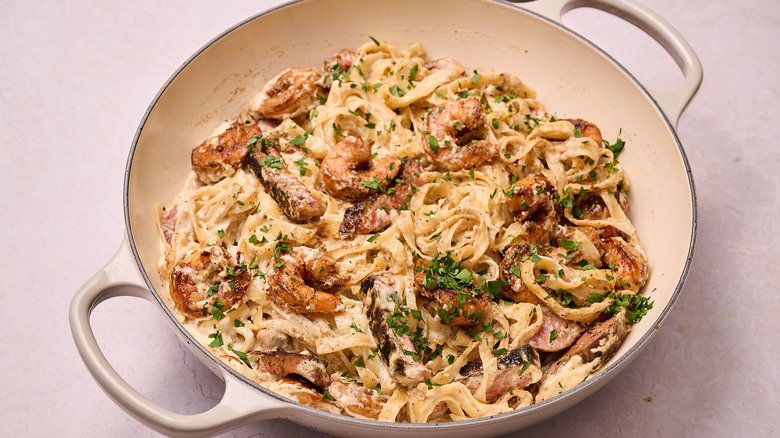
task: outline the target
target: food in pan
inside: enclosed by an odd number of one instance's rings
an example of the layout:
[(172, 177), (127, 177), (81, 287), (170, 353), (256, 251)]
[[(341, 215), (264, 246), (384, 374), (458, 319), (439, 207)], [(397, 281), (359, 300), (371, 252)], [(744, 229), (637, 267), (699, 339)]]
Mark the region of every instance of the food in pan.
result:
[(533, 90), (513, 74), (466, 68), (453, 59), (431, 59), (419, 43), (403, 50), (373, 39), (356, 50), (345, 50), (324, 61), (323, 68), (294, 67), (273, 78), (236, 118), (225, 122), (191, 152), (192, 173), (178, 197), (159, 209), (163, 257), (157, 266), (169, 292), (169, 303), (187, 329), (218, 357), (246, 377), (288, 398), (326, 411), (375, 420), (418, 423), (463, 420), (511, 411), (549, 398), (576, 386), (600, 369), (652, 303), (640, 294), (649, 274), (648, 262), (628, 213), (628, 180), (617, 158), (625, 143), (605, 141), (595, 123), (548, 114)]

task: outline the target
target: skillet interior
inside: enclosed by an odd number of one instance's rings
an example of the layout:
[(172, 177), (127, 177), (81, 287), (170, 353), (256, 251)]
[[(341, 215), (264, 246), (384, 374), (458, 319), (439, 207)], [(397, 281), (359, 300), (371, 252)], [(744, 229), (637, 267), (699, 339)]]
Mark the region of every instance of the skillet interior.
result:
[[(154, 205), (173, 199), (190, 170), (189, 159), (191, 149), (201, 143), (221, 120), (234, 117), (269, 78), (288, 67), (320, 67), (322, 60), (343, 48), (354, 48), (374, 37), (404, 48), (413, 42), (421, 42), (432, 57), (452, 57), (470, 69), (495, 69), (514, 73), (538, 93), (548, 112), (560, 117), (580, 117), (597, 123), (608, 140), (613, 141), (621, 130), (627, 146), (620, 158), (631, 184), (631, 218), (638, 230), (651, 265), (651, 274), (644, 293), (656, 302), (646, 318), (637, 324), (603, 374), (561, 397), (526, 409), (536, 419), (513, 423), (513, 427), (541, 420), (577, 402), (615, 375), (641, 347), (670, 308), (681, 287), (691, 254), (695, 228), (692, 181), (682, 149), (668, 121), (642, 87), (609, 57), (561, 26), (512, 5), (482, 0), (393, 1), (369, 0), (358, 3), (347, 0), (314, 0), (288, 4), (255, 17), (224, 33), (193, 56), (166, 84), (151, 105), (138, 130), (128, 162), (125, 189), (125, 215), (132, 247), (145, 279), (160, 303), (156, 290), (162, 287), (154, 266), (161, 254)], [(545, 406), (559, 406), (540, 414)], [(525, 415), (519, 412), (500, 417)]]

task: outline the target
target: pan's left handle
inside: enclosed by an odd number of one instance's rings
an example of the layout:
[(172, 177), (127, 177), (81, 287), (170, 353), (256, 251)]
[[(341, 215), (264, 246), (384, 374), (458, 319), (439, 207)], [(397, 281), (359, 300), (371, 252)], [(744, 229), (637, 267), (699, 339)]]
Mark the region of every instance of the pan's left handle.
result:
[(137, 269), (128, 239), (126, 237), (116, 254), (107, 265), (83, 285), (74, 296), (70, 305), (69, 320), (75, 344), (87, 368), (105, 392), (124, 409), (144, 424), (166, 435), (194, 437), (215, 435), (266, 418), (277, 417), (291, 405), (263, 396), (228, 372), (220, 369), (226, 385), (224, 395), (217, 405), (205, 412), (192, 415), (179, 414), (161, 407), (132, 388), (111, 366), (102, 352), (95, 338), (90, 322), (91, 311), (101, 302), (117, 296), (131, 296), (154, 300)]

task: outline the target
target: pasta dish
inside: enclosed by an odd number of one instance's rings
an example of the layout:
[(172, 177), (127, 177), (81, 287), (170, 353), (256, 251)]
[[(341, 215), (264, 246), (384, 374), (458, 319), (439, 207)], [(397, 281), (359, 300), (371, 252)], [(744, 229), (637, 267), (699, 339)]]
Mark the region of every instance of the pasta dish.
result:
[(551, 398), (583, 382), (612, 357), (632, 326), (653, 304), (639, 294), (649, 275), (648, 261), (628, 215), (628, 180), (617, 158), (625, 142), (604, 140), (598, 126), (588, 120), (557, 117), (547, 112), (534, 91), (513, 74), (464, 67), (454, 59), (431, 59), (419, 43), (403, 49), (372, 39), (355, 50), (344, 50), (325, 60), (322, 68), (293, 67), (269, 81), (234, 119), (227, 120), (191, 152), (192, 172), (177, 198), (158, 208), (163, 255), (157, 267), (168, 292), (168, 303), (184, 326), (216, 356), (249, 379), (295, 401), (333, 413), (380, 421), (417, 423), (454, 421), (508, 412)]

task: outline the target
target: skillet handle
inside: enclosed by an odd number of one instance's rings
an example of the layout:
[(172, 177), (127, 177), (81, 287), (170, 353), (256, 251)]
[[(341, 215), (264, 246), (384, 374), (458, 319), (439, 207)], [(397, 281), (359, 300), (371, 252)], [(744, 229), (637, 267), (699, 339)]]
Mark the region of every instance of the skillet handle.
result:
[(683, 111), (696, 93), (701, 83), (703, 76), (703, 71), (701, 63), (697, 55), (681, 34), (669, 23), (656, 13), (634, 0), (539, 0), (528, 3), (523, 3), (523, 7), (562, 24), (561, 16), (572, 9), (583, 7), (591, 7), (612, 14), (633, 24), (653, 38), (670, 54), (682, 71), (684, 76), (683, 83), (673, 90), (648, 90), (671, 124), (675, 129)]
[(105, 392), (127, 412), (151, 428), (166, 435), (194, 437), (215, 435), (252, 422), (279, 416), (279, 412), (285, 408), (284, 403), (261, 396), (256, 391), (222, 368), (218, 369), (226, 385), (223, 397), (216, 406), (205, 412), (192, 415), (179, 414), (161, 407), (132, 388), (109, 364), (96, 341), (90, 322), (91, 311), (101, 302), (117, 296), (131, 296), (154, 300), (137, 270), (128, 240), (126, 237), (118, 251), (105, 267), (84, 284), (76, 293), (70, 305), (69, 320), (72, 334), (78, 350), (87, 368)]

